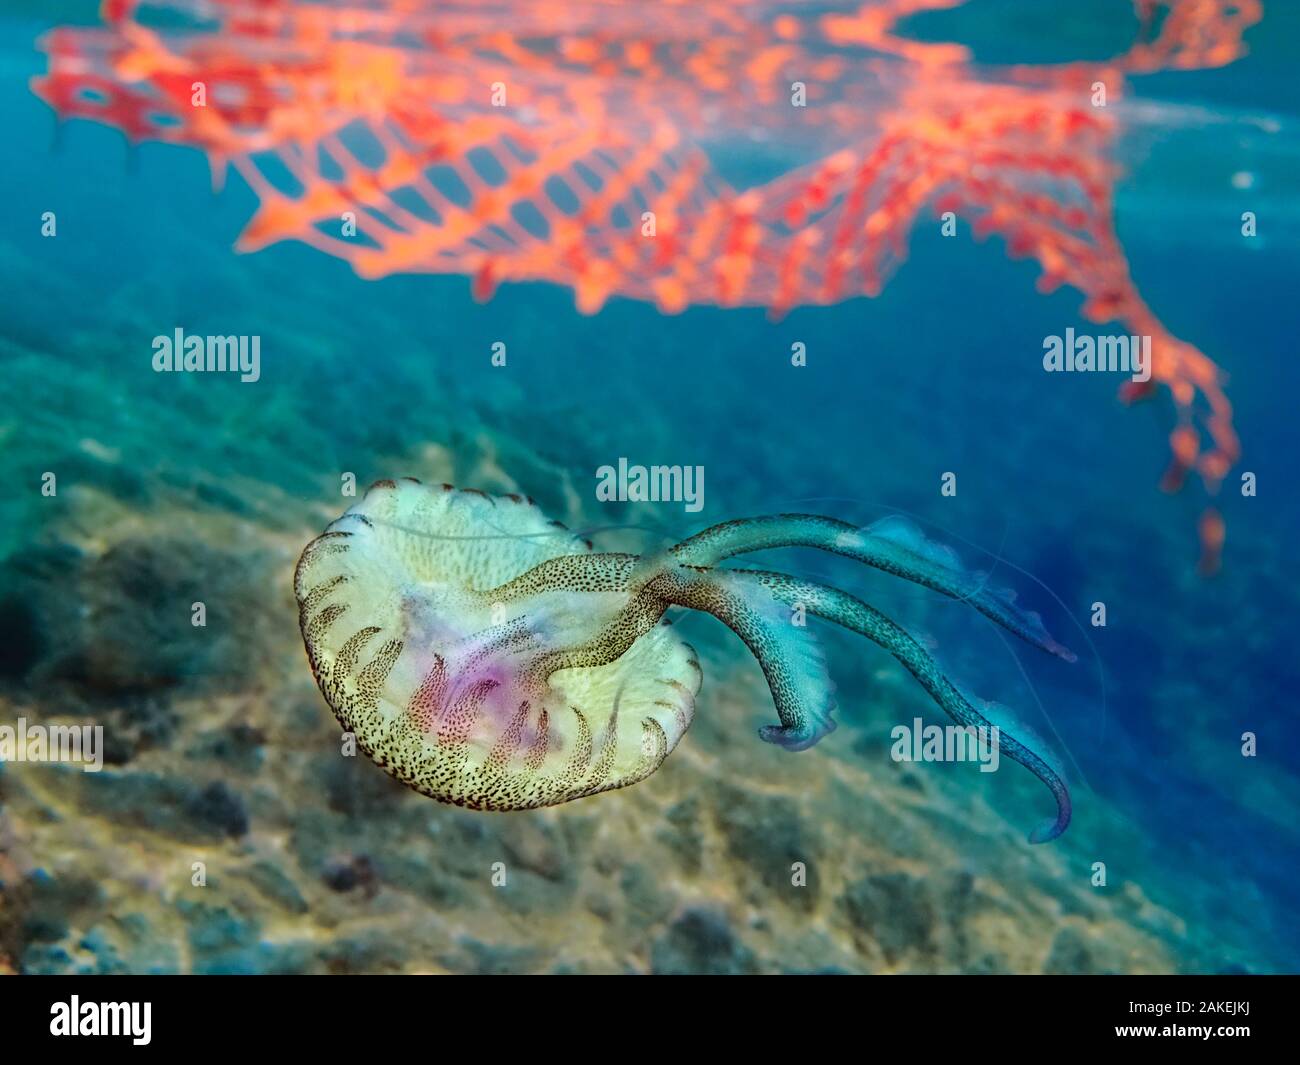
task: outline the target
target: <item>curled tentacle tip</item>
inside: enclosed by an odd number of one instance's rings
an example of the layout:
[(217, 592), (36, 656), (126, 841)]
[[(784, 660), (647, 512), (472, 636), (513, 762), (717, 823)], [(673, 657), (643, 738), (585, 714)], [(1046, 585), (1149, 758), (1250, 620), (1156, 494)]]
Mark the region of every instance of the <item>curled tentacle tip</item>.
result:
[(833, 720), (827, 720), (824, 725), (816, 729), (797, 730), (775, 725), (763, 726), (758, 733), (763, 741), (775, 744), (789, 751), (796, 752), (807, 750), (836, 729), (837, 725)]
[(1070, 814), (1067, 810), (1059, 814), (1057, 818), (1045, 820), (1030, 833), (1027, 841), (1031, 844), (1040, 844), (1050, 842), (1063, 834), (1070, 822)]

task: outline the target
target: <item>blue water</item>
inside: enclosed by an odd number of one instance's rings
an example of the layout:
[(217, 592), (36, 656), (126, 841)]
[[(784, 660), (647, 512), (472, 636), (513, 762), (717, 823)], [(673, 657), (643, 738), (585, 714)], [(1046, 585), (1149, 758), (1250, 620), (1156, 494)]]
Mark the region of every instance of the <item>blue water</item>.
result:
[[(971, 688), (1025, 708), (1039, 733), (1055, 732), (1088, 783), (1076, 783), (1076, 823), (1058, 844), (1082, 878), (1096, 861), (1186, 919), (1190, 953), (1254, 971), (1300, 969), (1300, 861), (1296, 625), (1300, 615), (1295, 397), (1300, 394), (1297, 175), (1296, 13), (1279, 3), (1247, 37), (1252, 53), (1224, 70), (1157, 75), (1136, 81), (1136, 95), (1171, 109), (1201, 107), (1221, 120), (1164, 130), (1147, 120), (1128, 139), (1130, 173), (1117, 189), (1117, 227), (1139, 289), (1165, 325), (1225, 368), (1244, 455), (1220, 498), (1228, 530), (1222, 572), (1208, 580), (1195, 573), (1198, 487), (1170, 496), (1158, 490), (1173, 413), (1165, 395), (1130, 409), (1117, 402), (1113, 381), (1041, 373), (1041, 339), (1071, 326), (1086, 333), (1076, 292), (1034, 293), (1035, 267), (1008, 260), (998, 241), (945, 240), (923, 219), (904, 265), (879, 298), (797, 310), (775, 323), (761, 310), (691, 309), (675, 317), (618, 297), (592, 318), (575, 313), (571, 292), (546, 284), (505, 284), (487, 304), (472, 301), (466, 278), (407, 276), (362, 282), (343, 264), (293, 244), (239, 257), (230, 248), (256, 202), (235, 178), (218, 194), (197, 151), (151, 144), (127, 148), (118, 132), (83, 121), (60, 126), (24, 83), (44, 65), (31, 44), (47, 25), (90, 19), (79, 4), (51, 15), (4, 15), (0, 89), (6, 138), (0, 254), (6, 295), (0, 368), (5, 486), (0, 554), (16, 558), (64, 521), (31, 500), (53, 443), (90, 437), (119, 454), (132, 482), (225, 487), (273, 526), (280, 497), (309, 502), (332, 470), (355, 470), (359, 481), (417, 471), (387, 465), (430, 439), (455, 451), (463, 440), (500, 433), (504, 467), (548, 510), (564, 506), (556, 469), (582, 489), (617, 458), (704, 466), (707, 507), (697, 516), (666, 507), (656, 515), (664, 540), (734, 516), (806, 509), (864, 523), (897, 509), (1022, 567), (1054, 592), (1063, 608), (1016, 572), (997, 569), (1082, 657), (1073, 668), (1016, 647), (1020, 663), (974, 613), (929, 604), (924, 623)], [(148, 373), (149, 339), (179, 324), (192, 333), (262, 335), (262, 380), (223, 390)], [(797, 555), (782, 565), (835, 579), (905, 620), (924, 596), (834, 560)], [(861, 727), (872, 696), (850, 639), (828, 636), (846, 724)], [(1068, 47), (1030, 22), (1019, 42), (975, 17), (960, 29), (1017, 59)], [(1027, 828), (1042, 814), (998, 798), (1004, 815)], [(1236, 235), (1241, 210), (1259, 213), (1260, 239)], [(494, 370), (487, 355), (494, 340), (508, 346), (509, 370)], [(954, 28), (932, 15), (914, 30), (941, 39)], [(58, 239), (40, 237), (39, 217), (57, 211)], [(625, 520), (617, 506), (603, 514), (589, 497), (594, 525)], [(1258, 496), (1239, 495), (1240, 471), (1257, 474)], [(940, 497), (943, 472), (958, 472), (958, 496)], [(793, 342), (807, 344), (808, 367), (788, 365)], [(1248, 193), (1227, 181), (1239, 169), (1257, 175)], [(1106, 603), (1107, 626), (1088, 625), (1092, 603)], [(1241, 757), (1241, 735), (1258, 736), (1258, 756)], [(1250, 119), (1276, 118), (1279, 131), (1264, 137)], [(149, 420), (159, 405), (178, 415), (172, 424)]]

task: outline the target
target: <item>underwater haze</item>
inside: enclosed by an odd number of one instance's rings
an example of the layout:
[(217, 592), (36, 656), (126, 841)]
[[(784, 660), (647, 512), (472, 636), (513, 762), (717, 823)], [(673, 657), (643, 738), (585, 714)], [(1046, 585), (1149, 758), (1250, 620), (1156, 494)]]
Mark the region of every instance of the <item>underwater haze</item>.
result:
[[(1259, 973), (1300, 971), (1300, 691), (1297, 445), (1300, 242), (1300, 9), (1284, 0), (1201, 4), (1125, 0), (573, 5), (462, 3), (8, 3), (0, 17), (0, 100), (6, 117), (0, 349), (0, 973)], [(347, 510), (381, 507), (369, 485), (404, 479), (533, 500), (538, 516), (574, 531), (565, 553), (634, 557), (666, 621), (611, 658), (601, 713), (636, 697), (659, 639), (682, 642), (678, 689), (702, 674), (687, 729), (637, 783), (592, 775), (542, 809), (440, 792), (435, 773), (374, 764), (357, 690), (329, 687), (347, 652), (319, 636), (294, 570), (306, 547)], [(820, 550), (800, 531), (737, 563), (852, 595), (896, 623), (919, 657), (1007, 736), (996, 771), (911, 740), (954, 712), (897, 649), (783, 593), (752, 612), (697, 594), (682, 541), (720, 522), (782, 514), (824, 515), (858, 530)], [(429, 667), (413, 636), (476, 626), (392, 574), (464, 550), (466, 572), (513, 577), (538, 560), (473, 501), (453, 545), (440, 525), (353, 571), (352, 612), (396, 610), (410, 644), (379, 704)], [(523, 604), (544, 647), (602, 620), (591, 570)], [(1134, 337), (1129, 372), (1049, 365), (1054, 343)], [(548, 753), (532, 720), (498, 752), (526, 779)], [(186, 338), (234, 338), (235, 370), (184, 360)], [(852, 557), (861, 536), (899, 543), (911, 575)], [(1056, 839), (1028, 842), (1058, 812), (1043, 779), (1067, 781), (1073, 817)], [(638, 487), (638, 468), (681, 467), (667, 499)], [(78, 758), (33, 743), (59, 725), (85, 739)], [(789, 641), (797, 691), (788, 722), (776, 680)], [(555, 716), (550, 757), (584, 743)], [(743, 640), (746, 618), (774, 642)]]

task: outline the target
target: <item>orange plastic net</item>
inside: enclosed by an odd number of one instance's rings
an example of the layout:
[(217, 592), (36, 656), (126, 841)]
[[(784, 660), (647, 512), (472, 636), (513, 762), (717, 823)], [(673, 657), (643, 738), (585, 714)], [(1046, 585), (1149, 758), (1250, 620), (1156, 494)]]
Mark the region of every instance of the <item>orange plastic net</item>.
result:
[[(244, 252), (295, 239), (346, 261), (363, 278), (413, 271), (468, 275), (480, 299), (505, 280), (546, 280), (572, 287), (580, 311), (594, 314), (612, 294), (650, 301), (669, 314), (691, 305), (764, 306), (777, 316), (792, 307), (876, 295), (906, 254), (909, 233), (922, 211), (949, 212), (1041, 266), (1041, 290), (1067, 285), (1083, 293), (1085, 317), (1152, 340), (1152, 382), (1123, 390), (1127, 399), (1166, 385), (1179, 413), (1164, 485), (1175, 490), (1194, 471), (1212, 493), (1239, 456), (1220, 370), (1205, 354), (1167, 332), (1137, 292), (1113, 226), (1115, 111), (1096, 103), (1099, 82), (1110, 105), (1122, 97), (1129, 74), (1222, 66), (1243, 54), (1242, 32), (1262, 16), (1257, 0), (1136, 0), (1138, 34), (1130, 50), (1107, 62), (977, 70), (965, 47), (909, 40), (897, 26), (909, 14), (961, 6), (966, 0), (886, 0), (802, 4), (739, 0), (622, 3), (617, 0), (491, 0), (487, 2), (238, 0), (106, 0), (101, 28), (58, 28), (43, 39), (50, 70), (32, 88), (61, 115), (111, 123), (128, 137), (186, 144), (207, 152), (218, 180), (232, 166), (255, 191), (260, 205), (237, 242)], [(723, 172), (718, 161), (740, 155), (767, 169), (770, 179), (745, 185)]]

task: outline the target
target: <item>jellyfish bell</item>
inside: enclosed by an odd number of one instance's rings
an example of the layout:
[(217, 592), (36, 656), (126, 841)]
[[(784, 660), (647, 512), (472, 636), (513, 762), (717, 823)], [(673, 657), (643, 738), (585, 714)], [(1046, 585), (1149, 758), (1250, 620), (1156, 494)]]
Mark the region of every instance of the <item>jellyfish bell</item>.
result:
[(406, 479), (380, 481), (304, 549), (294, 576), (302, 634), (317, 683), (338, 718), (365, 752), (397, 779), (440, 801), (485, 810), (522, 810), (561, 803), (642, 781), (660, 766), (690, 725), (703, 676), (695, 652), (670, 629), (664, 615), (673, 607), (707, 612), (735, 631), (761, 665), (779, 721), (758, 729), (759, 738), (790, 751), (805, 751), (834, 730), (834, 687), (804, 614), (813, 614), (866, 637), (889, 651), (960, 726), (1001, 729), (1001, 752), (1039, 776), (1056, 800), (1056, 815), (1032, 833), (1031, 842), (1047, 841), (1064, 831), (1071, 817), (1071, 799), (1059, 764), (1014, 717), (958, 690), (919, 641), (874, 607), (840, 589), (776, 572), (721, 566), (737, 555), (786, 547), (810, 547), (842, 555), (968, 604), (1025, 641), (1070, 662), (1075, 656), (1049, 635), (1040, 616), (1017, 605), (1013, 591), (990, 588), (986, 574), (966, 569), (955, 553), (895, 516), (863, 528), (817, 515), (782, 514), (722, 522), (652, 556), (598, 552), (521, 496), (499, 497)]
[(440, 801), (486, 810), (523, 809), (550, 805), (633, 783), (652, 773), (675, 746), (691, 722), (702, 676), (695, 653), (663, 620), (645, 628), (615, 660), (593, 665), (572, 664), (628, 609), (628, 592), (559, 583), (524, 590), (511, 584), (545, 562), (562, 575), (568, 560), (591, 555), (591, 547), (521, 496), (498, 497), (405, 479), (379, 482), (305, 549), (294, 576), (303, 636), (317, 683), (345, 729), (355, 734), (359, 746), (397, 779)]

